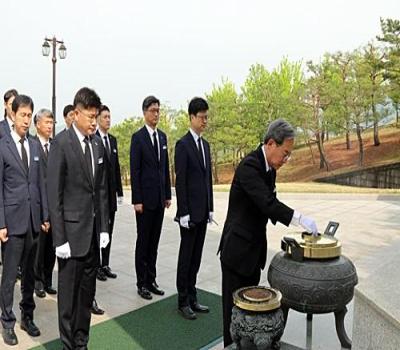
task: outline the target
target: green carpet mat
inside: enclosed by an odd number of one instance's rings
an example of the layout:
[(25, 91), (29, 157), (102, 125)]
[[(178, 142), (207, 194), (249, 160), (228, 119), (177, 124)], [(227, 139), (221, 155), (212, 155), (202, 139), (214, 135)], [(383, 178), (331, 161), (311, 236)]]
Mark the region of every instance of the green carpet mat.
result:
[[(222, 336), (222, 309), (220, 296), (198, 289), (198, 302), (210, 306), (210, 313), (206, 314), (197, 313), (197, 320), (186, 320), (177, 313), (177, 296), (175, 295), (122, 315), (91, 327), (90, 334), (89, 349), (98, 350), (134, 350), (138, 349), (149, 350), (192, 350), (203, 348)], [(58, 339), (34, 348), (30, 350), (59, 350), (63, 347)]]

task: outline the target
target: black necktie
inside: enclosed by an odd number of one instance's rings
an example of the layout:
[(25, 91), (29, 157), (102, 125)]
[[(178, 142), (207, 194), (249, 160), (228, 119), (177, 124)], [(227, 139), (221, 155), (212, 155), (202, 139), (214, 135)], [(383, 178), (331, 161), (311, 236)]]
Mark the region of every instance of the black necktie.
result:
[(205, 168), (205, 164), (203, 150), (201, 144), (201, 137), (199, 137), (197, 141), (198, 145), (198, 149), (199, 153), (202, 163), (202, 164)]
[(159, 154), (158, 143), (156, 135), (157, 136), (156, 130), (155, 132), (154, 130), (153, 137), (153, 142), (154, 140), (153, 144), (157, 160), (159, 160)]
[(47, 141), (44, 145), (44, 152), (47, 159), (48, 156), (48, 151), (49, 153), (48, 148), (48, 144)]
[(93, 180), (93, 172), (92, 159), (89, 144), (89, 137), (87, 136), (86, 135), (84, 139), (85, 147), (85, 152), (84, 152), (86, 164), (88, 168), (91, 177)]
[(108, 154), (109, 156), (111, 152), (110, 150), (110, 147), (108, 139), (109, 138), (105, 135), (104, 137), (105, 147)]
[(21, 143), (21, 156), (23, 164), (27, 172), (28, 172), (29, 167), (28, 164), (28, 159), (26, 150), (24, 144), (25, 138), (21, 138), (19, 142)]

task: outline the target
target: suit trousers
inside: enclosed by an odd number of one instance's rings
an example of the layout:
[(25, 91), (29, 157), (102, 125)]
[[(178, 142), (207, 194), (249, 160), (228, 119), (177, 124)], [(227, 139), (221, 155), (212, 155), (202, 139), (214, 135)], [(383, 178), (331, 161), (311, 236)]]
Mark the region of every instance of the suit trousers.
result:
[(99, 251), (96, 234), (94, 231), (90, 248), (86, 256), (77, 258), (62, 259), (58, 258), (58, 310), (60, 338), (63, 344), (65, 350), (86, 349), (88, 344), (91, 315), (90, 309), (94, 298), (96, 286), (96, 273), (99, 266)]
[(37, 237), (35, 240), (31, 225), (31, 227), (25, 235), (15, 236), (9, 236), (8, 241), (2, 243), (3, 266), (0, 291), (0, 304), (2, 312), (1, 317), (1, 322), (4, 329), (13, 329), (16, 321), (16, 317), (12, 309), (13, 308), (14, 290), (16, 279), (18, 266), (22, 267), (21, 288), (22, 299), (19, 305), (20, 307), (22, 318), (27, 317), (33, 319), (33, 312), (35, 308), (35, 304), (33, 296), (34, 288), (34, 271), (33, 267), (35, 258), (37, 242)]
[(181, 307), (190, 305), (197, 302), (197, 296), (196, 287), (197, 276), (200, 266), (205, 237), (207, 226), (207, 220), (205, 220), (200, 223), (196, 223), (194, 227), (188, 229), (180, 226), (180, 231), (181, 239), (178, 259), (177, 274), (177, 278), (176, 282), (178, 293), (178, 306)]
[(233, 293), (238, 289), (244, 287), (250, 286), (254, 286), (259, 284), (261, 271), (258, 267), (252, 274), (248, 276), (243, 276), (238, 274), (233, 270), (229, 268), (221, 262), (222, 274), (222, 293), (223, 315), (223, 325), (224, 347), (229, 346), (232, 342), (230, 331), (231, 318), (233, 305)]
[(155, 281), (156, 277), (156, 265), (159, 243), (164, 215), (164, 207), (161, 206), (154, 210), (144, 209), (143, 213), (140, 214), (136, 212), (137, 232), (137, 236), (135, 254), (135, 264), (137, 279), (137, 287), (140, 288), (149, 285)]
[(112, 236), (114, 224), (115, 216), (115, 211), (110, 211), (109, 214), (110, 225), (109, 226), (109, 243), (106, 248), (102, 248), (101, 251), (101, 267), (104, 267), (109, 266), (110, 256), (111, 244), (112, 240)]
[(52, 286), (52, 275), (55, 264), (56, 257), (55, 254), (55, 250), (53, 246), (53, 241), (51, 229), (48, 233), (41, 231), (39, 234), (38, 239), (37, 250), (36, 254), (34, 267), (35, 277), (35, 288), (41, 289)]

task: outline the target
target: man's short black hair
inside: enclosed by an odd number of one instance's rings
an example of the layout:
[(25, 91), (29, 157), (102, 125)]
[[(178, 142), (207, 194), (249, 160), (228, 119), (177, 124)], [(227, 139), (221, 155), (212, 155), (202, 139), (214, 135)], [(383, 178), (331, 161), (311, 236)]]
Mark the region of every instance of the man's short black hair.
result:
[(83, 87), (75, 95), (73, 104), (75, 109), (78, 105), (79, 106), (85, 109), (94, 108), (98, 109), (102, 106), (101, 101), (99, 97), (95, 91), (94, 90), (87, 87)]
[(143, 102), (142, 107), (142, 111), (144, 112), (153, 104), (158, 104), (160, 107), (160, 101), (156, 97), (151, 95), (151, 96), (146, 97)]
[(189, 116), (191, 115), (195, 115), (199, 112), (201, 112), (208, 111), (209, 107), (207, 101), (204, 99), (200, 97), (194, 97), (190, 102), (188, 108), (188, 112)]
[(70, 112), (74, 110), (74, 106), (70, 104), (69, 104), (65, 106), (63, 110), (63, 114), (64, 118), (66, 118), (69, 112)]
[(17, 112), (20, 107), (26, 106), (31, 108), (31, 109), (33, 113), (34, 108), (34, 104), (32, 99), (28, 96), (24, 95), (17, 95), (14, 100), (12, 104), (12, 110), (15, 114)]
[(107, 105), (102, 105), (99, 110), (99, 114), (104, 111), (106, 111), (110, 112), (110, 110)]
[(11, 89), (7, 91), (6, 91), (4, 95), (4, 101), (6, 104), (11, 97), (15, 97), (19, 94), (18, 93), (16, 89)]

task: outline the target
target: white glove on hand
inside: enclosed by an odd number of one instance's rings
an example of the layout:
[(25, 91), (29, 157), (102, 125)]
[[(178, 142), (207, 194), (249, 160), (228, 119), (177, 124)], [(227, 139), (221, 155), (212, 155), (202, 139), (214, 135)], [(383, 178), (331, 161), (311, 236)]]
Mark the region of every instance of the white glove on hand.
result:
[(118, 206), (121, 206), (123, 203), (123, 196), (119, 196), (121, 197), (117, 197), (117, 202)]
[(100, 240), (99, 245), (100, 243), (100, 248), (106, 248), (109, 243), (110, 239), (109, 238), (109, 234), (106, 232), (101, 232), (100, 235)]
[(213, 223), (213, 212), (209, 212), (209, 218), (208, 223), (211, 224)]
[(185, 228), (189, 229), (189, 227), (190, 215), (185, 215), (187, 216), (180, 217), (179, 221), (180, 225), (181, 226)]
[(71, 257), (71, 251), (70, 246), (68, 242), (66, 242), (66, 243), (60, 246), (56, 247), (55, 251), (55, 255), (60, 258), (63, 259), (67, 259)]
[(318, 236), (318, 229), (316, 224), (314, 220), (305, 216), (300, 216), (299, 224), (309, 233), (312, 233), (313, 236)]

